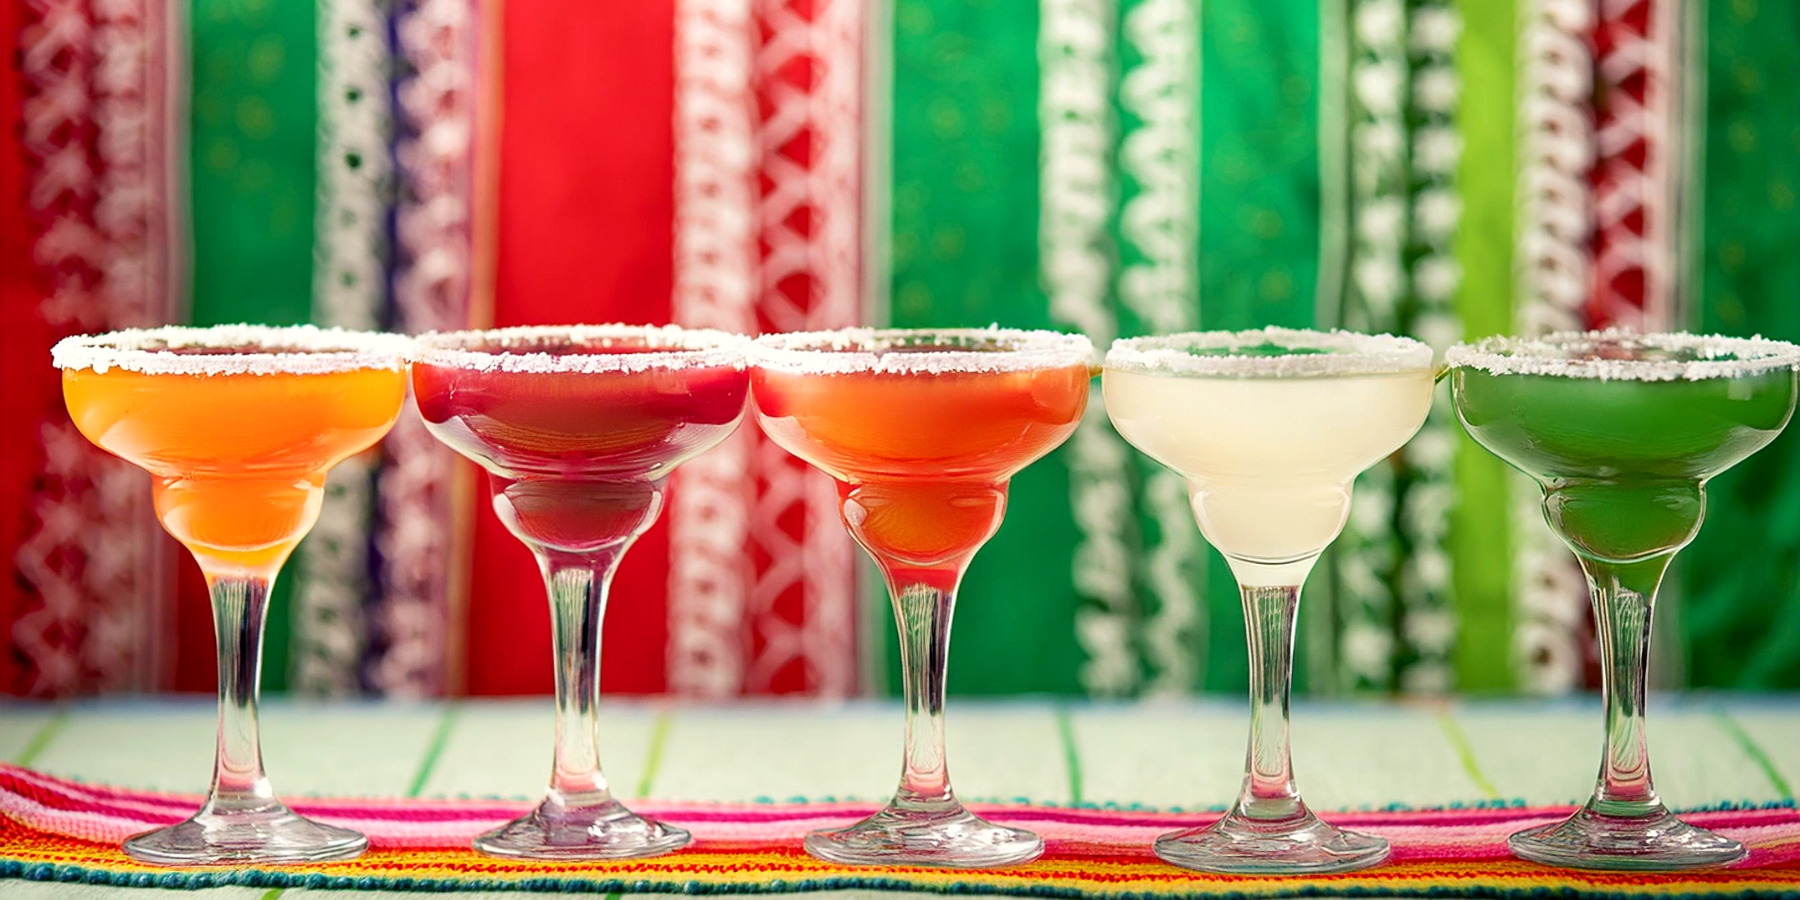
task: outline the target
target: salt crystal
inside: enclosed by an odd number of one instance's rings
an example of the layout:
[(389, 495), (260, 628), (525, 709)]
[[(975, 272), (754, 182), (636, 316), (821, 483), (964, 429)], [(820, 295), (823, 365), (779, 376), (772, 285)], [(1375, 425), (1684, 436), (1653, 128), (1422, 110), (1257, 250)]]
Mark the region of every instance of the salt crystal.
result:
[[(1269, 327), (1255, 330), (1198, 332), (1115, 340), (1107, 354), (1105, 367), (1163, 375), (1247, 378), (1307, 378), (1400, 373), (1431, 368), (1434, 354), (1429, 346), (1411, 338), (1340, 331), (1319, 331)], [(1272, 347), (1279, 350), (1324, 352), (1293, 352), (1232, 356), (1232, 352)]]
[[(416, 362), (435, 366), (514, 373), (620, 373), (693, 368), (745, 368), (749, 337), (707, 329), (685, 329), (678, 326), (606, 325), (534, 326), (425, 334), (417, 338)], [(602, 351), (558, 353), (543, 352), (546, 347)], [(603, 352), (616, 349), (637, 352)]]
[[(169, 326), (66, 337), (52, 348), (52, 363), (61, 369), (90, 369), (102, 375), (113, 368), (150, 375), (318, 374), (368, 369), (403, 369), (412, 349), (412, 339), (398, 335), (311, 326), (268, 326), (237, 324), (206, 327)], [(180, 350), (222, 350), (218, 353), (184, 353)]]
[[(1447, 351), (1446, 360), (1451, 366), (1473, 368), (1498, 375), (1538, 375), (1605, 380), (1662, 381), (1734, 378), (1777, 369), (1800, 369), (1800, 345), (1756, 337), (1746, 338), (1680, 333), (1643, 334), (1615, 328), (1602, 331), (1564, 332), (1536, 338), (1489, 337), (1473, 344), (1458, 344)], [(1602, 347), (1628, 352), (1650, 350), (1688, 355), (1690, 359), (1614, 359), (1595, 356)]]
[(849, 328), (831, 331), (763, 335), (754, 342), (750, 360), (758, 367), (799, 374), (824, 375), (863, 373), (916, 375), (926, 374), (1018, 372), (1093, 365), (1093, 344), (1083, 335), (1040, 330), (1022, 330), (991, 327), (983, 329), (889, 329)]

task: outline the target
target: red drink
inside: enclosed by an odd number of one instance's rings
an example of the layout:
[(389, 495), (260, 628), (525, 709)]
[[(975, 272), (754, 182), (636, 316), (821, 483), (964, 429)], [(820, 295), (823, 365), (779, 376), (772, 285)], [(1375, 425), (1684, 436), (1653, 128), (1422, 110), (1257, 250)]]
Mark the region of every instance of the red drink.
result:
[(450, 355), (429, 353), (413, 366), (413, 385), (421, 414), (436, 437), (488, 470), (495, 511), (513, 533), (535, 548), (587, 553), (636, 536), (653, 522), (660, 510), (663, 483), (676, 466), (720, 442), (735, 429), (745, 410), (747, 373), (727, 358), (688, 360), (672, 366), (669, 352), (617, 337), (582, 347), (525, 331), (504, 343), (508, 353), (537, 355), (536, 363), (487, 368), (456, 364)]
[(661, 510), (664, 483), (675, 467), (723, 441), (739, 425), (748, 395), (744, 337), (719, 333), (622, 326), (517, 328), (421, 337), (412, 372), (417, 404), (428, 427), (440, 440), (487, 469), (494, 508), (501, 521), (535, 553), (543, 571), (552, 614), (557, 720), (553, 771), (545, 800), (530, 813), (474, 840), (477, 850), (498, 857), (567, 860), (625, 859), (666, 854), (690, 841), (687, 831), (634, 814), (613, 798), (600, 768), (596, 713), (601, 625), (612, 575), (631, 542), (651, 525)]

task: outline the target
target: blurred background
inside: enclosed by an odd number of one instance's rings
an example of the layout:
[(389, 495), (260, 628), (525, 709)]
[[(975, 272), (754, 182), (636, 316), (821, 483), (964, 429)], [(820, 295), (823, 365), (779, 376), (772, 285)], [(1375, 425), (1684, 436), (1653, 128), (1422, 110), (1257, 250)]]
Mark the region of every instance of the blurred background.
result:
[[(1463, 337), (1612, 325), (1800, 337), (1800, 5), (1786, 0), (415, 0), (0, 0), (0, 596), (0, 692), (25, 695), (214, 690), (211, 621), (199, 573), (153, 521), (146, 475), (93, 449), (69, 424), (47, 349), (61, 335), (159, 323), (303, 322), (407, 331), (560, 322), (673, 322), (743, 331), (1000, 324), (1114, 336), (1273, 324), (1411, 333), (1441, 348)], [(1443, 398), (1416, 441), (1359, 481), (1352, 521), (1305, 591), (1297, 686), (1316, 694), (1564, 693), (1598, 684), (1584, 586), (1572, 559), (1539, 522), (1535, 492), (1463, 436)], [(1068, 444), (1015, 479), (1007, 521), (964, 583), (950, 678), (953, 692), (1130, 696), (1242, 691), (1246, 655), (1236, 589), (1191, 522), (1181, 482), (1133, 451), (1096, 415)], [(378, 449), (335, 470), (323, 518), (284, 571), (269, 626), (264, 689), (315, 695), (486, 695), (549, 691), (549, 622), (536, 566), (482, 504), (475, 476), (408, 415)], [(605, 628), (605, 690), (708, 697), (893, 693), (891, 616), (836, 518), (834, 489), (747, 426), (731, 443), (679, 475), (665, 519), (625, 558)], [(1705, 530), (1682, 555), (1657, 612), (1656, 684), (1666, 688), (1800, 689), (1800, 427), (1713, 484)]]

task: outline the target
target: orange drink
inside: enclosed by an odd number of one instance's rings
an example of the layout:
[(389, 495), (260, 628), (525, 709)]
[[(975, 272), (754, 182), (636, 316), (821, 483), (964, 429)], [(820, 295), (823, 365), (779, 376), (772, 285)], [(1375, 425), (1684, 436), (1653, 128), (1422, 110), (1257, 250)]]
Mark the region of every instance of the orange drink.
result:
[(408, 338), (303, 327), (222, 326), (213, 328), (172, 327), (68, 338), (55, 346), (52, 360), (62, 370), (66, 405), (78, 429), (95, 444), (152, 474), (156, 512), (164, 527), (193, 553), (208, 580), (218, 641), (220, 714), (213, 783), (207, 802), (191, 819), (126, 840), (124, 851), (138, 861), (161, 865), (233, 865), (316, 862), (354, 858), (368, 846), (362, 834), (298, 817), (276, 798), (262, 769), (257, 714), (261, 643), (270, 586), (284, 561), (317, 519), (330, 467), (378, 442), (394, 423), (404, 400)]
[(973, 554), (997, 530), (1003, 515), (1007, 483), (1013, 474), (1066, 440), (1085, 408), (1091, 375), (1085, 360), (1070, 365), (1019, 371), (941, 371), (928, 378), (902, 371), (842, 373), (820, 376), (766, 366), (754, 370), (752, 384), (762, 422), (771, 439), (839, 481), (845, 520), (855, 537), (873, 554), (922, 567)]
[[(167, 530), (193, 552), (208, 572), (239, 571), (273, 575), (318, 517), (326, 473), (336, 464), (376, 443), (394, 423), (405, 394), (405, 373), (398, 368), (366, 368), (300, 373), (290, 371), (156, 374), (122, 368), (63, 370), (65, 402), (77, 427), (95, 444), (149, 471), (154, 477), (155, 510)], [(217, 356), (195, 355), (193, 359), (202, 366)]]
[(1029, 831), (992, 824), (965, 810), (951, 789), (944, 753), (943, 706), (950, 625), (958, 585), (972, 557), (1001, 525), (1010, 477), (1069, 438), (1086, 410), (1094, 351), (1085, 336), (995, 329), (926, 331), (850, 329), (834, 332), (764, 336), (751, 352), (751, 389), (759, 420), (771, 440), (837, 480), (842, 521), (885, 574), (899, 631), (906, 719), (906, 750), (899, 789), (889, 806), (858, 824), (810, 833), (804, 844), (810, 854), (833, 862), (876, 865), (915, 864), (977, 868), (1026, 862), (1042, 853), (1043, 841)]

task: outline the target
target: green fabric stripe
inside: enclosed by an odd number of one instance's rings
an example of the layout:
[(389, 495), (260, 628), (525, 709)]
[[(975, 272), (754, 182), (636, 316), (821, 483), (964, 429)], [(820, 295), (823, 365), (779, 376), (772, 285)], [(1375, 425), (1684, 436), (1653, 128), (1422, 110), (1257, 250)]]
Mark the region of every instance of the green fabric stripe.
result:
[(1081, 759), (1075, 737), (1072, 717), (1067, 707), (1059, 705), (1054, 712), (1068, 774), (1069, 792), (1068, 802), (1072, 805), (1083, 804), (1083, 776)]
[[(242, 322), (295, 324), (310, 321), (314, 240), (317, 41), (314, 3), (267, 0), (193, 0), (188, 17), (191, 82), (189, 165), (192, 260), (190, 321), (197, 325)], [(272, 691), (284, 690), (288, 679), (290, 580), (278, 579), (272, 592), (263, 663), (263, 688)]]
[[(1049, 327), (1050, 319), (1038, 277), (1038, 122), (1037, 5), (897, 0), (894, 6), (891, 325), (902, 327), (977, 326)], [(960, 591), (949, 689), (958, 693), (1077, 692), (1081, 651), (1071, 627), (1078, 602), (1068, 564), (1077, 538), (1068, 507), (1069, 481), (1065, 447), (1013, 478), (1004, 524), (974, 561)], [(887, 691), (898, 691), (898, 641), (878, 599), (869, 617), (883, 629), (887, 653)]]
[[(1468, 338), (1511, 332), (1513, 321), (1512, 265), (1515, 163), (1514, 144), (1516, 10), (1512, 2), (1461, 0), (1458, 5), (1464, 18), (1458, 51), (1458, 71), (1463, 85), (1458, 125), (1464, 142), (1458, 175), (1464, 210), (1455, 252), (1463, 272), (1455, 306)], [(1454, 606), (1459, 622), (1455, 662), (1458, 690), (1480, 692), (1509, 691), (1514, 685), (1511, 662), (1511, 560), (1506, 469), (1501, 461), (1478, 446), (1459, 427), (1455, 482), (1459, 502), (1452, 515), (1448, 544), (1453, 558)]]
[[(1698, 329), (1800, 341), (1800, 63), (1800, 4), (1767, 2), (1706, 4), (1704, 159)], [(1800, 686), (1800, 428), (1789, 427), (1784, 436), (1709, 484), (1706, 521), (1698, 538), (1678, 558), (1687, 669), (1692, 686), (1762, 689)]]
[[(1320, 225), (1319, 133), (1320, 71), (1320, 12), (1318, 0), (1270, 0), (1255, 2), (1201, 2), (1201, 138), (1199, 326), (1206, 329), (1236, 329), (1274, 325), (1305, 328), (1315, 325)], [(1207, 691), (1234, 693), (1248, 689), (1248, 663), (1239, 593), (1225, 560), (1209, 548), (1204, 686)], [(1307, 691), (1313, 642), (1303, 633), (1296, 638), (1295, 690)], [(1324, 624), (1317, 616), (1303, 616), (1302, 630)]]
[(1753, 760), (1769, 782), (1782, 797), (1791, 801), (1795, 798), (1793, 790), (1768, 755), (1747, 731), (1724, 710), (1715, 710), (1715, 720), (1722, 729), (1727, 732), (1745, 754)]
[(1037, 119), (1036, 6), (932, 3), (927, 0), (897, 0), (894, 7), (893, 120), (895, 147), (893, 162), (892, 323), (897, 326), (987, 325), (998, 312), (1011, 313), (1000, 324), (1042, 327), (1047, 321), (1037, 280)]
[[(1214, 2), (1201, 3), (1201, 149), (1200, 326), (1207, 329), (1236, 329), (1276, 325), (1300, 328), (1314, 326), (1319, 250), (1319, 9), (1317, 0), (1265, 0), (1261, 2)], [(1234, 615), (1238, 601), (1235, 588), (1227, 593)]]
[(40, 727), (12, 761), (16, 766), (30, 768), (54, 738), (67, 723), (69, 716), (68, 708), (59, 708), (55, 714)]
[(408, 787), (406, 797), (418, 797), (427, 783), (441, 756), (459, 717), (460, 709), (455, 703), (445, 707), (427, 745), (426, 750)]
[(667, 710), (660, 710), (652, 725), (642, 773), (638, 782), (634, 796), (640, 798), (649, 797), (659, 767), (672, 723), (672, 714)]
[(1446, 738), (1455, 750), (1464, 771), (1475, 786), (1488, 799), (1501, 799), (1501, 794), (1488, 777), (1481, 771), (1474, 748), (1466, 734), (1450, 712), (1446, 711), (1437, 713), (1437, 718)]

